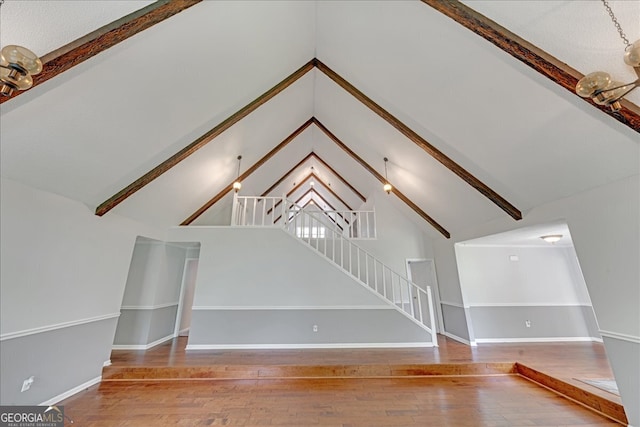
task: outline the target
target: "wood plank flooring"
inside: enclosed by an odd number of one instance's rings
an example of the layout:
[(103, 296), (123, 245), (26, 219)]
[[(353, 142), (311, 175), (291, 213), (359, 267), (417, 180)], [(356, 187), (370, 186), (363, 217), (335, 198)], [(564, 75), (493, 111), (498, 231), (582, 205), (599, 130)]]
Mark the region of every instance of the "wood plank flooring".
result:
[[(127, 380), (105, 381), (60, 403), (65, 405), (65, 411), (79, 426), (194, 426), (217, 425), (269, 426), (278, 425), (311, 426), (515, 426), (614, 426), (619, 424), (517, 375), (502, 374), (477, 376), (445, 376), (373, 378), (254, 379), (145, 381)], [(575, 343), (508, 345), (483, 345), (473, 348), (441, 337), (439, 349), (379, 349), (220, 351), (184, 351), (185, 339), (181, 338), (147, 351), (114, 351), (111, 360), (115, 368), (212, 368), (261, 366), (267, 372), (287, 366), (294, 371), (317, 365), (339, 369), (339, 365), (351, 364), (374, 370), (383, 365), (395, 366), (400, 365), (483, 363), (496, 365), (520, 362), (546, 373), (560, 374), (563, 379), (613, 377), (602, 345), (595, 343)]]

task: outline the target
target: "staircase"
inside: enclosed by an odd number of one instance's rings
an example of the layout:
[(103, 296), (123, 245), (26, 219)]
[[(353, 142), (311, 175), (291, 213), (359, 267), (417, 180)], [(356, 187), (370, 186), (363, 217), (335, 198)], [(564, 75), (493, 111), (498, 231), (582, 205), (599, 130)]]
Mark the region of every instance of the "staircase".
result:
[(344, 211), (327, 213), (319, 209), (310, 207), (303, 208), (283, 197), (268, 197), (240, 196), (234, 194), (231, 226), (262, 227), (280, 227), (315, 251), (351, 277), (368, 290), (423, 329), (431, 334), (433, 345), (437, 346), (437, 335), (433, 326), (435, 322), (432, 293), (429, 286), (426, 290), (421, 288), (390, 268), (354, 242), (354, 238), (372, 238), (375, 234), (375, 213), (371, 211)]

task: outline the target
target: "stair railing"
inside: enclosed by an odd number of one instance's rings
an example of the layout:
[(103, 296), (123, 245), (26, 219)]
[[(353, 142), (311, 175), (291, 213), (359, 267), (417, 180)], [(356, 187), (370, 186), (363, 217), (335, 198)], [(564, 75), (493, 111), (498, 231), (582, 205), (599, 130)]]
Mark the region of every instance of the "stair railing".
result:
[(430, 287), (423, 289), (384, 264), (370, 253), (357, 245), (336, 228), (334, 224), (325, 217), (322, 211), (309, 211), (291, 203), (286, 216), (287, 222), (282, 226), (291, 234), (325, 257), (359, 282), (369, 290), (388, 301), (395, 308), (419, 326), (431, 333), (433, 345), (437, 347), (437, 335), (435, 329), (435, 315), (432, 292)]
[[(328, 215), (322, 210), (313, 211), (305, 209), (283, 197), (270, 197), (240, 196), (235, 193), (232, 211), (231, 226), (280, 227), (316, 251), (356, 280), (367, 289), (385, 300), (392, 306), (416, 324), (431, 334), (433, 345), (437, 346), (437, 336), (435, 330), (435, 315), (431, 288), (422, 289), (383, 263), (351, 240), (352, 231), (346, 231), (339, 219), (338, 211), (332, 211), (335, 215)], [(376, 224), (374, 219), (365, 226), (351, 228), (357, 230), (356, 234), (363, 235), (369, 224)], [(355, 216), (355, 221), (362, 223), (370, 220)], [(343, 219), (348, 215), (342, 210)]]

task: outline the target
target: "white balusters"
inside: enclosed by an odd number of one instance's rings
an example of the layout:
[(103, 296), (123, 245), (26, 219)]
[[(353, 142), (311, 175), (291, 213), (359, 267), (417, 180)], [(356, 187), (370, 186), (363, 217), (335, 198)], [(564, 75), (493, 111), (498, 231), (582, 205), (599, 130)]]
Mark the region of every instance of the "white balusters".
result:
[[(391, 269), (365, 250), (353, 243), (352, 239), (375, 239), (376, 220), (374, 211), (324, 211), (314, 210), (308, 211), (282, 197), (261, 197), (239, 196), (234, 192), (234, 204), (232, 210), (231, 225), (242, 226), (280, 226), (328, 259), (366, 287), (390, 303), (393, 307), (432, 334), (433, 345), (437, 346), (437, 340), (434, 328), (435, 320), (433, 301), (430, 288), (422, 289)], [(422, 312), (428, 309), (428, 317)]]

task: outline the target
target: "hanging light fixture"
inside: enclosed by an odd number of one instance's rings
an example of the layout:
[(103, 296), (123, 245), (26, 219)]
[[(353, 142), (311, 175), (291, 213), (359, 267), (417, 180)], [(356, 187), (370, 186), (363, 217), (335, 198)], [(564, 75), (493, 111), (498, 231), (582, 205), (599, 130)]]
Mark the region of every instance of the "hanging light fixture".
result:
[(385, 182), (383, 186), (383, 190), (388, 194), (390, 194), (393, 188), (391, 184), (388, 181), (387, 165), (388, 159), (387, 157), (384, 157), (385, 173)]
[(601, 0), (619, 34), (625, 45), (624, 62), (633, 68), (638, 76), (637, 80), (626, 84), (612, 80), (609, 74), (605, 72), (599, 71), (588, 74), (578, 81), (576, 88), (576, 93), (580, 96), (586, 98), (591, 98), (596, 104), (609, 106), (611, 110), (615, 112), (621, 110), (620, 100), (640, 85), (640, 39), (631, 44), (627, 38), (607, 1), (608, 0)]
[(36, 75), (42, 71), (42, 63), (36, 54), (26, 48), (15, 45), (6, 45), (0, 52), (0, 94), (4, 96), (11, 96), (14, 90), (25, 90), (29, 88), (33, 85), (33, 80), (32, 75)]
[(237, 159), (238, 161), (237, 178), (235, 182), (233, 184), (233, 188), (236, 193), (241, 189), (242, 185), (240, 181), (240, 169), (242, 156), (240, 155), (238, 155)]

